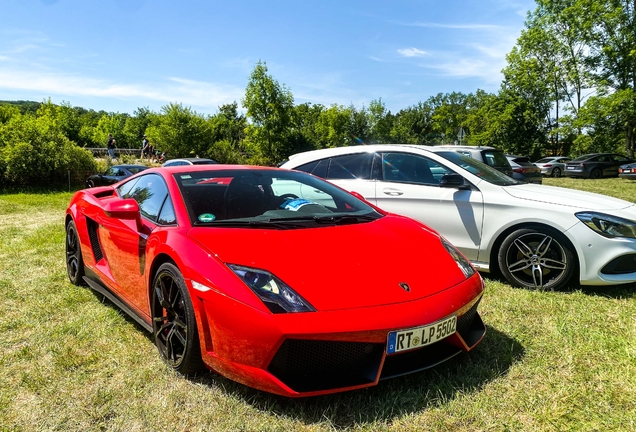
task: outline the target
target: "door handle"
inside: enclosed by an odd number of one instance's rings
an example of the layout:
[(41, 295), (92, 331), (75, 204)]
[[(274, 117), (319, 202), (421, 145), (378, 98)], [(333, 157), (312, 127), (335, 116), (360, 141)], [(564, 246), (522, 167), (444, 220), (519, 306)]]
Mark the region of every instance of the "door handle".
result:
[(400, 190), (392, 188), (386, 188), (381, 191), (386, 195), (393, 196), (398, 196), (403, 195), (404, 192)]

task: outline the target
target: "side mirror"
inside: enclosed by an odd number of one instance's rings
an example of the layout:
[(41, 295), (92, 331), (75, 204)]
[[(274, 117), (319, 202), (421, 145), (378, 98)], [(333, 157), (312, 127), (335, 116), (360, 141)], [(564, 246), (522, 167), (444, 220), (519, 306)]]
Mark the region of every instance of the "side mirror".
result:
[(140, 212), (138, 204), (136, 200), (132, 198), (125, 199), (116, 199), (107, 203), (103, 207), (104, 211), (108, 217), (127, 220), (136, 220), (138, 230), (141, 230), (142, 226)]
[(449, 188), (456, 188), (462, 190), (466, 190), (470, 189), (470, 185), (466, 183), (464, 177), (459, 174), (452, 173), (454, 174), (447, 174), (442, 177), (439, 184), (440, 187)]

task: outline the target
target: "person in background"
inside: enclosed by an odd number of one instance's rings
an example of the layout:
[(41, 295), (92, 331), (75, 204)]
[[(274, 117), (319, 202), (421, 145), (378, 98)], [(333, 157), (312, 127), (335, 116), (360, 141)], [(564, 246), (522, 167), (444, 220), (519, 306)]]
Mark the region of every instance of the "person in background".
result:
[(108, 134), (107, 147), (108, 154), (111, 159), (115, 159), (115, 154), (116, 142), (112, 135), (113, 134)]
[(148, 140), (146, 135), (144, 133), (143, 137), (142, 142), (141, 159), (143, 160), (144, 159), (146, 155), (150, 156), (149, 152), (150, 144)]

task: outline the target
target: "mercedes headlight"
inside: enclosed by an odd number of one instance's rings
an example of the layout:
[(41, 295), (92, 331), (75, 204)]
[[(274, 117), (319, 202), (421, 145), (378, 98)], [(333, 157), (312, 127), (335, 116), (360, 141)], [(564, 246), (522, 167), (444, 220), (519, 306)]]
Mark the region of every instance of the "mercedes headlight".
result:
[(272, 313), (312, 312), (316, 310), (305, 300), (290, 287), (274, 275), (264, 270), (228, 264), (228, 267), (243, 280), (250, 289), (259, 297)]
[(615, 216), (594, 212), (582, 212), (580, 213), (575, 213), (576, 217), (593, 230), (604, 237), (613, 238), (619, 237), (636, 239), (636, 222)]
[(475, 270), (471, 263), (449, 242), (444, 238), (440, 236), (441, 241), (443, 246), (454, 259), (457, 265), (467, 278), (471, 276), (475, 273)]

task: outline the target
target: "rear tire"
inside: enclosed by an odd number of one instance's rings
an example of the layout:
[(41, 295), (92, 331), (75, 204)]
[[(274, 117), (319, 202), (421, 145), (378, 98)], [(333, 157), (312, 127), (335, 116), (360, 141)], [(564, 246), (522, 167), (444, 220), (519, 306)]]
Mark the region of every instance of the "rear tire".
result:
[(78, 286), (85, 285), (83, 278), (84, 274), (84, 266), (80, 242), (76, 226), (73, 220), (70, 220), (66, 227), (66, 255), (67, 273), (71, 283)]
[(93, 180), (88, 180), (87, 182), (87, 186), (88, 188), (92, 188), (95, 187), (95, 184)]
[(555, 167), (552, 172), (551, 176), (557, 178), (561, 177), (561, 169), (557, 167)]
[(571, 278), (576, 267), (575, 256), (566, 238), (557, 231), (546, 227), (536, 229), (526, 228), (517, 230), (508, 235), (501, 245), (498, 255), (498, 263), (503, 276), (514, 286), (530, 289), (551, 290), (557, 289), (565, 285)]
[(589, 179), (599, 179), (603, 177), (603, 175), (602, 171), (598, 168), (594, 168), (590, 173)]
[(164, 362), (175, 371), (185, 375), (194, 375), (205, 368), (201, 357), (200, 344), (194, 311), (188, 291), (181, 273), (177, 267), (170, 263), (164, 263), (159, 268), (154, 278), (151, 303), (153, 334), (155, 343)]

